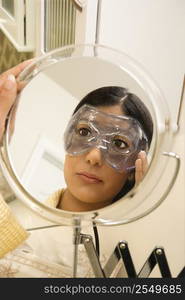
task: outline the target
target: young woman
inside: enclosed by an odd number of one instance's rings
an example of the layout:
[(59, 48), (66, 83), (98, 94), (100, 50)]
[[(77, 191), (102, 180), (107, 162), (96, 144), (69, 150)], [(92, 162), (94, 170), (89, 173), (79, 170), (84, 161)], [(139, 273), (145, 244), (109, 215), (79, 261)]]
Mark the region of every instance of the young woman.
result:
[(65, 134), (65, 146), (66, 154), (64, 168), (64, 175), (66, 182), (67, 188), (57, 192), (48, 199), (47, 203), (60, 209), (77, 212), (94, 210), (102, 208), (119, 199), (127, 193), (137, 184), (141, 181), (147, 169), (147, 162), (146, 153), (151, 143), (153, 130), (153, 124), (151, 116), (147, 108), (137, 96), (128, 92), (125, 88), (116, 86), (109, 86), (97, 89), (91, 92), (82, 99), (77, 106), (67, 127)]

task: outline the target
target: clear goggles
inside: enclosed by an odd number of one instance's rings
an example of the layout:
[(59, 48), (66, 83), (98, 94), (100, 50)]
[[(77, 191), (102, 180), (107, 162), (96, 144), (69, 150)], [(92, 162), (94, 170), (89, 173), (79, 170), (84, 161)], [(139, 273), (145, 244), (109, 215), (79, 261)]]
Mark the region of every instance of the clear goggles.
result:
[(64, 143), (65, 151), (70, 155), (79, 155), (90, 151), (94, 148), (100, 149), (102, 157), (108, 165), (120, 172), (133, 170), (135, 166), (135, 160), (137, 159), (138, 153), (142, 150), (147, 151), (148, 143), (145, 133), (143, 131), (139, 122), (133, 118), (125, 116), (106, 113), (99, 110), (95, 107), (88, 105), (84, 105), (74, 114), (69, 122), (64, 134)]

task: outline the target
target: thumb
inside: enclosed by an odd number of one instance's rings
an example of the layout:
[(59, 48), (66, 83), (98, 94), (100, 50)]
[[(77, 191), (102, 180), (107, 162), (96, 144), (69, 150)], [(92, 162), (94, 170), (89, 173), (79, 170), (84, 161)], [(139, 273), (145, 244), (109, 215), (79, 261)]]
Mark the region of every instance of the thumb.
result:
[(7, 76), (0, 85), (0, 138), (1, 140), (4, 130), (5, 122), (8, 114), (16, 98), (17, 94), (17, 86), (16, 81), (14, 75), (11, 74)]

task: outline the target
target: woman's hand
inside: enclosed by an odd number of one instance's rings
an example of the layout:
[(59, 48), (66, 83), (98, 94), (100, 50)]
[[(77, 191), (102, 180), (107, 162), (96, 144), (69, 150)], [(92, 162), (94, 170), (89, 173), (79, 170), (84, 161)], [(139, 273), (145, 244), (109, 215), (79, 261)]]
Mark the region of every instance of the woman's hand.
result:
[(17, 84), (16, 79), (16, 78), (32, 60), (27, 60), (12, 68), (5, 72), (0, 75), (0, 141), (2, 137), (4, 132), (6, 118), (16, 98), (17, 94), (20, 90), (21, 89), (20, 85)]
[(135, 184), (138, 185), (142, 180), (145, 175), (148, 168), (148, 163), (146, 153), (145, 151), (140, 151), (138, 155), (138, 157), (136, 161), (135, 162)]

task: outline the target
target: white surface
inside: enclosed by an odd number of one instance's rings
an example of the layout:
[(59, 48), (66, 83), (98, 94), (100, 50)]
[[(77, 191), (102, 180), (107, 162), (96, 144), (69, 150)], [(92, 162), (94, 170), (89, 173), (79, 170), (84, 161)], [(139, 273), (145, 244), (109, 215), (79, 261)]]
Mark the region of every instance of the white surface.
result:
[(185, 67), (185, 1), (183, 0), (125, 0), (102, 0), (101, 19), (100, 28), (99, 43), (116, 48), (123, 51), (141, 63), (152, 76), (160, 87), (169, 104), (173, 120), (176, 120), (180, 98)]

